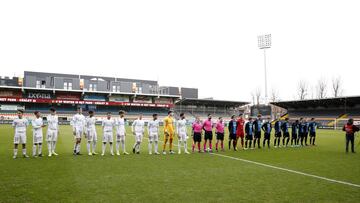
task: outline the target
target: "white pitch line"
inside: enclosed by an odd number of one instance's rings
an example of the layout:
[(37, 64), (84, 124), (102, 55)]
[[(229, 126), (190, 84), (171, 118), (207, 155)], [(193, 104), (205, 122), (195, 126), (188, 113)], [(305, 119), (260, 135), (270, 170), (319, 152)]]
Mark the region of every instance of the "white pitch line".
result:
[(348, 182), (342, 181), (337, 180), (324, 177), (306, 173), (289, 169), (279, 167), (262, 163), (244, 159), (230, 156), (225, 155), (221, 154), (211, 153), (212, 155), (222, 157), (231, 159), (244, 162), (262, 166), (275, 169), (284, 171), (297, 174), (315, 178), (328, 181), (329, 182), (337, 183), (350, 186), (356, 187), (360, 188), (360, 185)]
[[(330, 182), (335, 183), (346, 185), (360, 188), (360, 185), (348, 182), (342, 181), (337, 180), (324, 177), (306, 173), (289, 169), (284, 168), (271, 165), (258, 162), (244, 159), (230, 156), (225, 155), (221, 154), (214, 153), (210, 153), (211, 155), (218, 156), (235, 160), (253, 164), (266, 167), (284, 171), (291, 173), (293, 173), (306, 176), (315, 178), (323, 180)], [(160, 140), (158, 141), (163, 143), (163, 141)], [(178, 145), (175, 144), (173, 145), (178, 147)], [(145, 137), (143, 138), (147, 139), (149, 138)]]

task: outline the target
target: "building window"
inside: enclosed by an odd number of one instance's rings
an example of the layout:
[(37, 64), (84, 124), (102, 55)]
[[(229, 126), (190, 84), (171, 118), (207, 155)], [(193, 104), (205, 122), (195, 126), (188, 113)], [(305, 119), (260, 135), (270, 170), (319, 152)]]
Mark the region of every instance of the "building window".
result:
[(36, 83), (36, 88), (41, 88), (41, 81), (37, 80)]
[(46, 81), (42, 80), (44, 81), (41, 81), (41, 88), (44, 88), (45, 90), (46, 86)]
[(89, 91), (97, 91), (97, 84), (89, 84)]
[(72, 82), (64, 82), (64, 89), (67, 90), (72, 90)]
[(112, 92), (120, 92), (120, 86), (118, 85), (113, 85), (112, 88)]

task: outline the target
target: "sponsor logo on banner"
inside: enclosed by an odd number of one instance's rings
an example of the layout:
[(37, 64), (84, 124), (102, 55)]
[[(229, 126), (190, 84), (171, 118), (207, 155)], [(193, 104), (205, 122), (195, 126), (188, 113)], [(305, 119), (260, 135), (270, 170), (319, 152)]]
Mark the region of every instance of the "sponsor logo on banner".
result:
[(49, 93), (38, 93), (30, 92), (27, 94), (27, 98), (34, 99), (51, 99), (52, 97), (53, 96)]

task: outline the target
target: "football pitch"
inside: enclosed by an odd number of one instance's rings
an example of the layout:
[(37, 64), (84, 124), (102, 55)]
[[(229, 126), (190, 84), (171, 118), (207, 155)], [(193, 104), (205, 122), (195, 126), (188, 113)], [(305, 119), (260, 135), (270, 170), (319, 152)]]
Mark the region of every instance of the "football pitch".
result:
[[(82, 156), (72, 156), (73, 138), (70, 126), (62, 126), (56, 150), (59, 156), (55, 157), (47, 157), (47, 147), (45, 142), (43, 150), (45, 157), (39, 158), (23, 158), (13, 159), (13, 130), (10, 125), (0, 125), (0, 202), (243, 202), (247, 201), (254, 202), (360, 202), (360, 154), (345, 153), (344, 144), (344, 133), (340, 131), (326, 130), (317, 130), (317, 147), (259, 149), (233, 152), (227, 149), (227, 141), (225, 141), (226, 151), (212, 154), (206, 153), (163, 155), (148, 155), (147, 150), (147, 139), (145, 138), (141, 146), (141, 154), (133, 155), (110, 156), (108, 148), (105, 156), (87, 156), (84, 139), (81, 148)], [(127, 128), (127, 151), (130, 153), (135, 139)], [(32, 131), (28, 128), (28, 143), (27, 150), (29, 156), (32, 152)], [(98, 127), (98, 139), (97, 152), (101, 152), (101, 131)], [(360, 153), (360, 145), (356, 150)]]

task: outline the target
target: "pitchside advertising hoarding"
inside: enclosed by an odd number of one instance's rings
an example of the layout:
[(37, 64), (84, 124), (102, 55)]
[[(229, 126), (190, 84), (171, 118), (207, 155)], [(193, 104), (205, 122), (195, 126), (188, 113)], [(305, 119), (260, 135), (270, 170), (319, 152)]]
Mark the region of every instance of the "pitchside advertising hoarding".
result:
[(116, 106), (125, 106), (146, 107), (154, 107), (169, 108), (174, 106), (171, 104), (163, 104), (143, 103), (136, 103), (124, 102), (120, 102), (108, 101), (110, 102), (102, 101), (94, 101), (86, 100), (88, 101), (74, 100), (70, 100), (50, 99), (40, 99), (20, 98), (12, 98), (0, 97), (0, 102), (10, 102), (31, 103), (44, 103), (61, 104), (65, 104), (86, 105), (95, 105)]
[(4, 111), (14, 111), (18, 110), (18, 106), (16, 105), (0, 105), (0, 109)]

